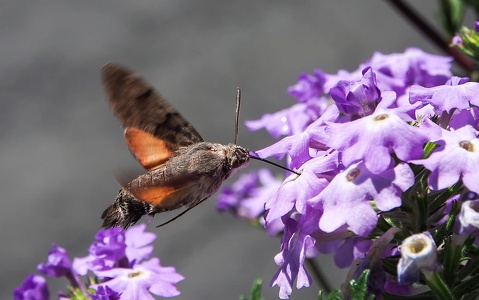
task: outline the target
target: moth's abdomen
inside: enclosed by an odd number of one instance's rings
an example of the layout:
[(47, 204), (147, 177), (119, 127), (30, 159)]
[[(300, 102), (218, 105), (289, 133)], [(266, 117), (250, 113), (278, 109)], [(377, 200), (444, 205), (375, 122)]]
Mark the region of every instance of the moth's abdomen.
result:
[(123, 189), (121, 189), (113, 204), (106, 209), (102, 214), (103, 224), (102, 226), (106, 228), (117, 227), (121, 227), (125, 229), (136, 223), (143, 215), (150, 214), (154, 214), (154, 207), (146, 202), (141, 202), (137, 200), (129, 193)]

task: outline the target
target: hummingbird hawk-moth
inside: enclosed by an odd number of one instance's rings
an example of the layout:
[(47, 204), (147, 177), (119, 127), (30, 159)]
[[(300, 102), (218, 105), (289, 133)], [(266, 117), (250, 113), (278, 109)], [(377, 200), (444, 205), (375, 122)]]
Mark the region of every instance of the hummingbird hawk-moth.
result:
[(133, 155), (147, 171), (122, 187), (114, 203), (102, 213), (103, 227), (120, 227), (127, 228), (135, 223), (144, 215), (152, 215), (186, 206), (188, 208), (182, 214), (208, 198), (218, 190), (223, 181), (227, 179), (235, 169), (246, 166), (251, 158), (248, 150), (235, 144), (224, 145), (216, 143), (205, 142), (193, 126), (164, 98), (137, 74), (118, 64), (111, 63), (102, 67), (102, 80), (104, 89), (112, 110), (119, 119), (124, 129), (124, 137), (127, 145)]

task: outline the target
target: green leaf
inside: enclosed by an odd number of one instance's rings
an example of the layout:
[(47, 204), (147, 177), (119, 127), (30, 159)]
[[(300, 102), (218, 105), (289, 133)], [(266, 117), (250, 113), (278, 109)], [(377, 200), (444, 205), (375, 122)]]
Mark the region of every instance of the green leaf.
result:
[(354, 299), (374, 299), (374, 295), (367, 297), (368, 291), (368, 279), (370, 274), (370, 270), (366, 268), (361, 274), (357, 280), (351, 280), (350, 283), (351, 298)]
[(90, 296), (88, 295), (84, 295), (82, 291), (78, 288), (71, 288), (70, 290), (69, 299), (74, 300), (86, 300), (90, 299)]
[[(260, 279), (256, 279), (258, 280), (255, 280), (252, 286), (250, 294), (250, 300), (264, 300), (264, 299), (261, 295), (262, 280)], [(243, 295), (238, 298), (241, 300), (249, 300)]]
[(339, 289), (335, 289), (337, 290), (334, 290), (328, 295), (327, 300), (342, 300), (341, 294), (341, 290)]

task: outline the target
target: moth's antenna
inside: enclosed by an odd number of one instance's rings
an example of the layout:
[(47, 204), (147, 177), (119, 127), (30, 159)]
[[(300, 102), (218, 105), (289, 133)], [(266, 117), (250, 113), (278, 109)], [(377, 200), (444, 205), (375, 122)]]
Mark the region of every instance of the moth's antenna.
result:
[(193, 206), (188, 207), (188, 208), (176, 216), (169, 220), (155, 227), (157, 227), (158, 228), (166, 225), (174, 221), (185, 214), (193, 208), (195, 207), (206, 200), (208, 198), (204, 198), (206, 199), (203, 199), (199, 202), (197, 203)]
[[(235, 126), (235, 130), (234, 143), (236, 146), (238, 137), (239, 129), (239, 119), (240, 115), (241, 99), (241, 90), (238, 86), (237, 88), (236, 101), (236, 111)], [(262, 158), (250, 155), (250, 158), (262, 161), (270, 164), (280, 168), (284, 170), (288, 171), (297, 175), (300, 175), (300, 173), (294, 171), (286, 167), (282, 166), (278, 164)]]
[(241, 98), (241, 90), (238, 86), (237, 88), (236, 99), (236, 109), (235, 128), (234, 143), (236, 146), (238, 137), (239, 129), (239, 118), (240, 114)]
[(297, 175), (301, 175), (301, 174), (295, 171), (283, 166), (268, 160), (258, 157), (250, 155), (250, 158), (257, 160), (262, 161), (275, 166), (287, 171), (288, 171)]

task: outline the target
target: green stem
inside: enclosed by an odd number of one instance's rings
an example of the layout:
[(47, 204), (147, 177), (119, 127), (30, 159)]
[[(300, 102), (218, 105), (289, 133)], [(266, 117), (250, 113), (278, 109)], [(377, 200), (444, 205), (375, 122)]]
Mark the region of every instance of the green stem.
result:
[(422, 271), (425, 276), (426, 282), (429, 287), (436, 297), (441, 300), (448, 300), (455, 299), (451, 291), (437, 272), (426, 271)]

